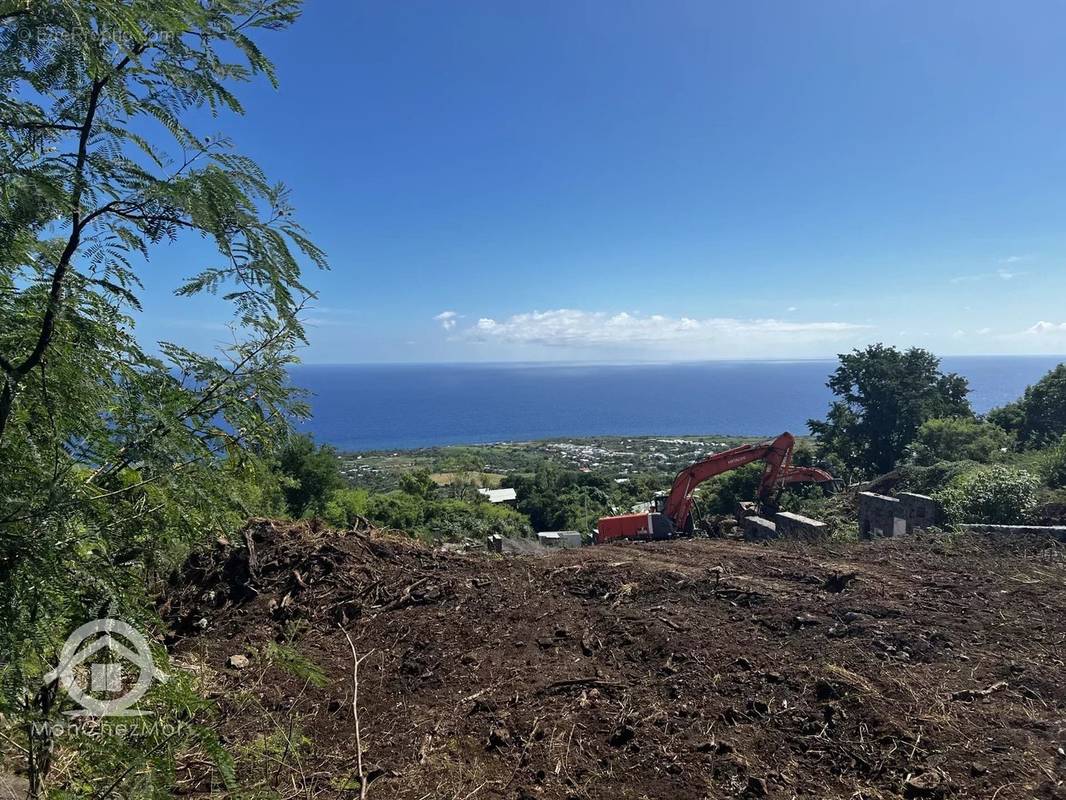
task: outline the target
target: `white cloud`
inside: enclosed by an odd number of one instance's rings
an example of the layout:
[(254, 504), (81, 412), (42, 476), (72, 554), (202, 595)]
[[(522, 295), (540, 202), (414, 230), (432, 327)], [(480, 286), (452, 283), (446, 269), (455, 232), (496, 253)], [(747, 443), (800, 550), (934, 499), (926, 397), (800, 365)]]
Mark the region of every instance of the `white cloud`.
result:
[(459, 316), (456, 311), (446, 310), (433, 317), (434, 320), (439, 322), (444, 330), (448, 331), (452, 330), (456, 327)]
[(358, 315), (364, 313), (364, 311), (356, 308), (316, 306), (309, 309), (314, 313), (323, 314), (350, 315)]
[(795, 306), (791, 306), (787, 308), (787, 312), (795, 312), (799, 309)]
[(988, 327), (983, 328), (979, 329), (975, 332), (979, 335), (987, 335), (991, 333), (992, 329)]
[[(995, 272), (958, 276), (951, 279), (950, 283), (955, 284), (983, 281), (989, 279), (998, 278), (1005, 281), (1009, 281), (1015, 278), (1027, 275), (1028, 273), (1024, 271), (1011, 270), (1004, 267), (1000, 267)], [(1015, 257), (1019, 260), (1023, 257)]]
[(352, 323), (348, 321), (334, 319), (327, 317), (309, 316), (304, 322), (307, 328), (351, 327)]
[(479, 341), (493, 341), (514, 344), (563, 347), (698, 345), (742, 341), (746, 344), (757, 342), (793, 344), (836, 340), (868, 327), (844, 322), (795, 322), (773, 319), (693, 318), (621, 312), (615, 313), (569, 309), (558, 309), (517, 314), (502, 320), (484, 317), (460, 333), (464, 337)]
[(317, 306), (313, 306), (306, 309), (302, 319), (308, 328), (351, 327), (357, 323), (364, 312), (354, 308)]
[(1023, 332), (1027, 335), (1040, 336), (1054, 336), (1066, 334), (1066, 322), (1060, 323), (1056, 323), (1040, 321)]
[(1042, 320), (1023, 330), (1006, 336), (1005, 340), (1011, 340), (1017, 343), (1024, 343), (1025, 352), (1063, 354), (1066, 350), (1066, 322), (1051, 322)]

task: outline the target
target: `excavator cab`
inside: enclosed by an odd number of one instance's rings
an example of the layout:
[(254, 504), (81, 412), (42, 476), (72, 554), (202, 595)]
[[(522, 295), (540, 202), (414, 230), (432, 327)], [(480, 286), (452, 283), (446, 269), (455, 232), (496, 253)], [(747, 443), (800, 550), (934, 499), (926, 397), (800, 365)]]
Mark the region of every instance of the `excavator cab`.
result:
[[(691, 511), (685, 523), (683, 530), (673, 532), (688, 535), (692, 534), (698, 529), (704, 529), (703, 520), (698, 505), (693, 497)], [(669, 493), (665, 492), (658, 492), (653, 498), (651, 505), (651, 510), (656, 513), (661, 514), (665, 513), (667, 504), (669, 497)]]

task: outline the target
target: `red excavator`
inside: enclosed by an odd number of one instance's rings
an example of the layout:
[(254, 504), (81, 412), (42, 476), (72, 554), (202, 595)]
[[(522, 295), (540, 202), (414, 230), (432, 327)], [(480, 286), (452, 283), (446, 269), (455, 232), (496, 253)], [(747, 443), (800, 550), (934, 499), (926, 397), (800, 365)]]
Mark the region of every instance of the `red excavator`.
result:
[(678, 474), (668, 495), (657, 497), (649, 512), (607, 517), (599, 519), (594, 540), (597, 544), (619, 539), (660, 539), (693, 533), (695, 527), (692, 514), (694, 503), (693, 494), (699, 485), (712, 477), (760, 460), (766, 462), (757, 497), (760, 506), (770, 505), (783, 487), (791, 484), (807, 482), (835, 487), (838, 482), (831, 474), (819, 468), (794, 466), (791, 461), (795, 440), (792, 434), (785, 432), (773, 440), (757, 444), (744, 445), (715, 454), (684, 469)]

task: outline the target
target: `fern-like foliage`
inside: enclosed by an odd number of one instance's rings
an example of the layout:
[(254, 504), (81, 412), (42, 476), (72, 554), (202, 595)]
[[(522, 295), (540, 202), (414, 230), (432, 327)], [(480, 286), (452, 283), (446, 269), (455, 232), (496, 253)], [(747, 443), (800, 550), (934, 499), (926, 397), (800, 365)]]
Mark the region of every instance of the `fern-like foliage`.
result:
[[(0, 0), (0, 664), (0, 722), (27, 751), (34, 793), (89, 780), (89, 793), (107, 790), (115, 775), (87, 769), (91, 759), (67, 752), (62, 776), (53, 771), (55, 742), (32, 735), (30, 723), (59, 715), (64, 697), (42, 682), (69, 630), (90, 619), (111, 614), (157, 629), (150, 599), (154, 585), (196, 542), (228, 532), (248, 513), (268, 511), (281, 493), (270, 489), (266, 461), (293, 417), (307, 412), (285, 374), (304, 335), (298, 314), (310, 294), (301, 276), (306, 267), (326, 267), (325, 256), (294, 218), (287, 192), (215, 130), (197, 130), (188, 122), (243, 113), (237, 89), (251, 79), (278, 80), (260, 42), (295, 22), (301, 5), (293, 0)], [(210, 241), (218, 255), (172, 278), (176, 294), (216, 293), (232, 305), (231, 343), (215, 353), (199, 353), (170, 342), (144, 348), (133, 331), (143, 275), (156, 248), (195, 239)], [(173, 753), (177, 745), (169, 743), (152, 753)], [(165, 779), (152, 790), (166, 795)]]

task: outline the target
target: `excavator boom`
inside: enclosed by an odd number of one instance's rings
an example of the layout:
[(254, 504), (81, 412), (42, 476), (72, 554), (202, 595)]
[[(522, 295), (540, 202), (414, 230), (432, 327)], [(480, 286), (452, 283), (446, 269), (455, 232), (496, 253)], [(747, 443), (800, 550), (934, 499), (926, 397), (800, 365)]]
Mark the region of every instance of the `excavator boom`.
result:
[(778, 479), (778, 484), (782, 486), (798, 483), (840, 484), (844, 483), (825, 470), (814, 467), (799, 467), (790, 465), (782, 469)]
[(744, 445), (715, 454), (682, 470), (675, 479), (663, 512), (673, 523), (676, 530), (684, 531), (691, 514), (695, 489), (706, 480), (750, 463), (762, 460), (766, 462), (758, 493), (759, 501), (766, 501), (776, 485), (777, 478), (783, 467), (788, 467), (795, 441), (791, 433), (785, 432), (772, 441), (751, 445)]

